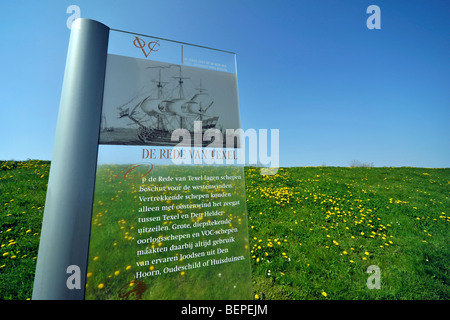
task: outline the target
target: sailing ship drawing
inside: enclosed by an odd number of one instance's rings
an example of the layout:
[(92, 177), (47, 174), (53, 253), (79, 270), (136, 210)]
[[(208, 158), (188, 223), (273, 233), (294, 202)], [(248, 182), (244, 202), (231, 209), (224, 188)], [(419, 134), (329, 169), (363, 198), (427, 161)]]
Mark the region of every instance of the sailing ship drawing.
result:
[[(217, 129), (222, 136), (223, 146), (226, 147), (226, 136), (224, 128), (220, 123), (220, 117), (215, 110), (215, 99), (210, 95), (201, 78), (195, 79), (197, 84), (190, 83), (190, 90), (186, 88), (186, 82), (194, 80), (189, 77), (183, 75), (183, 69), (181, 65), (157, 65), (145, 67), (150, 71), (150, 76), (147, 80), (150, 84), (150, 89), (134, 96), (126, 102), (116, 107), (117, 118), (129, 128), (126, 132), (127, 138), (118, 138), (120, 130), (107, 126), (105, 117), (102, 117), (102, 122), (100, 136), (100, 143), (107, 144), (133, 144), (171, 146), (180, 145), (181, 138), (176, 141), (172, 141), (172, 132), (177, 129), (186, 129), (194, 138), (194, 121), (201, 121), (202, 136), (207, 129)], [(203, 147), (208, 145), (214, 140), (214, 136), (211, 140), (203, 141)], [(126, 130), (122, 130), (123, 135)]]

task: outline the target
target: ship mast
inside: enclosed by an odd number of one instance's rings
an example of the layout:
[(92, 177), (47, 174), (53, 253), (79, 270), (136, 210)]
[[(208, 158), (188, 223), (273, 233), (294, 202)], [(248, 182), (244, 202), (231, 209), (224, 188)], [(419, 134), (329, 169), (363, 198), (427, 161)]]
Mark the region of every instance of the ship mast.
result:
[[(183, 83), (184, 83), (183, 79), (190, 79), (187, 77), (182, 77), (182, 72), (181, 67), (180, 65), (179, 71), (179, 75), (178, 77), (174, 77), (172, 78), (178, 79), (178, 88), (179, 90), (178, 95), (178, 99), (181, 100), (185, 100), (183, 87)], [(183, 128), (184, 121), (183, 120), (184, 117), (181, 115), (179, 115), (180, 119), (180, 128)]]
[(178, 97), (180, 99), (185, 99), (184, 96), (183, 83), (184, 83), (183, 79), (189, 79), (189, 77), (182, 77), (182, 75), (181, 66), (179, 71), (180, 75), (178, 77), (174, 77), (172, 78), (178, 79), (179, 88), (179, 92)]
[[(152, 80), (152, 82), (157, 83), (156, 88), (157, 86), (157, 98), (158, 100), (162, 100), (163, 98), (163, 88), (166, 83), (167, 85), (167, 82), (162, 82), (161, 79), (161, 68), (159, 68), (159, 70), (158, 81)], [(162, 130), (164, 129), (164, 125), (162, 115), (158, 113), (158, 114), (154, 115), (156, 116), (157, 124), (157, 128), (158, 130)]]
[[(200, 99), (199, 104), (199, 111), (200, 115), (199, 116), (199, 120), (202, 121), (203, 119), (203, 113), (202, 102)], [(199, 95), (202, 95), (204, 90), (206, 90), (202, 88), (202, 81), (200, 78), (200, 84), (199, 88), (196, 89), (199, 91)]]
[(157, 99), (163, 99), (163, 90), (162, 90), (165, 84), (167, 84), (167, 82), (162, 82), (161, 79), (161, 69), (159, 69), (159, 72), (158, 81), (154, 80), (151, 81), (158, 84), (156, 85), (157, 89)]

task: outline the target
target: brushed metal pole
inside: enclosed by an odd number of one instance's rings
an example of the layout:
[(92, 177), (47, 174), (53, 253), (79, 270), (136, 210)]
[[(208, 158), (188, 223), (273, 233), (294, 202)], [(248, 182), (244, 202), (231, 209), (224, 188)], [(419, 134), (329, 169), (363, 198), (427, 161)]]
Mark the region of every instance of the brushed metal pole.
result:
[[(32, 298), (36, 300), (73, 300), (84, 299), (85, 289), (85, 276), (89, 246), (90, 230), (98, 149), (98, 142), (102, 109), (109, 31), (108, 27), (96, 21), (88, 19), (78, 19), (73, 22), (70, 38), (63, 83), (47, 192)], [(71, 275), (69, 266), (78, 266), (81, 272), (81, 285), (79, 289), (75, 288), (69, 289), (66, 281)]]

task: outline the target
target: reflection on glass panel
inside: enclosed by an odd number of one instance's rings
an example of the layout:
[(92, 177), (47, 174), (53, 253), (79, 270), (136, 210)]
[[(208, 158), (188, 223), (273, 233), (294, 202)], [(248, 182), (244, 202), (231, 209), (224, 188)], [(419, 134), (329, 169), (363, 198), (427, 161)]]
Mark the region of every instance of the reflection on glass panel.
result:
[(234, 134), (240, 127), (235, 57), (234, 53), (158, 38), (112, 30), (110, 35), (103, 102), (87, 276), (86, 299), (251, 299), (251, 282), (244, 173), (243, 166), (239, 164), (240, 137)]

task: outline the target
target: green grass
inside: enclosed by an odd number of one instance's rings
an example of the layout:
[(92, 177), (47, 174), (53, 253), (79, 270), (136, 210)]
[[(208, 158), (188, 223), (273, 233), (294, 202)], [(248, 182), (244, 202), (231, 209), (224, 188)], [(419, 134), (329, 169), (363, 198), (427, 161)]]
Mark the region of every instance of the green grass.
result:
[[(256, 168), (248, 169), (246, 173), (252, 262), (253, 290), (263, 299), (446, 299), (450, 296), (449, 205), (450, 169), (389, 168), (347, 168), (315, 167), (281, 169), (276, 176), (261, 176)], [(368, 289), (366, 283), (370, 274), (366, 273), (369, 265), (379, 266), (381, 273), (381, 289)]]
[(26, 299), (31, 297), (42, 219), (45, 201), (50, 163), (43, 161), (27, 161), (23, 162), (4, 161), (0, 163), (0, 299)]
[[(450, 274), (449, 223), (450, 169), (398, 168), (362, 168), (302, 167), (298, 168), (282, 168), (275, 176), (261, 176), (258, 168), (245, 168), (251, 257), (253, 293), (263, 299), (450, 299)], [(0, 299), (26, 299), (31, 297), (35, 266), (50, 162), (32, 160), (22, 162), (0, 161)], [(367, 289), (366, 282), (370, 275), (366, 271), (370, 265), (377, 265), (381, 271), (381, 289)]]

